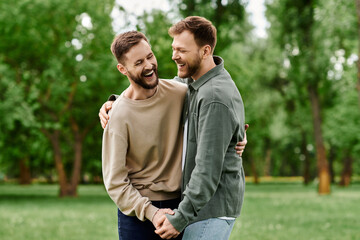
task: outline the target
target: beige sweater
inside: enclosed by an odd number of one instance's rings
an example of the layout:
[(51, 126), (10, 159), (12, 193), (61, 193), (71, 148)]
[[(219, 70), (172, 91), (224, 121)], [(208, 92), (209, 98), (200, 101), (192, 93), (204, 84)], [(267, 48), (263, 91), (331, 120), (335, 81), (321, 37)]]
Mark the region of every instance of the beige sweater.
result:
[(124, 93), (115, 101), (109, 114), (110, 119), (103, 133), (102, 160), (103, 177), (106, 191), (124, 215), (135, 216), (143, 221), (147, 219), (152, 220), (157, 208), (150, 203), (154, 201), (174, 199), (180, 196), (181, 170), (182, 136), (181, 114), (184, 100), (187, 89), (186, 85), (174, 81), (160, 80), (156, 93), (150, 98), (143, 100), (132, 100), (125, 97)]

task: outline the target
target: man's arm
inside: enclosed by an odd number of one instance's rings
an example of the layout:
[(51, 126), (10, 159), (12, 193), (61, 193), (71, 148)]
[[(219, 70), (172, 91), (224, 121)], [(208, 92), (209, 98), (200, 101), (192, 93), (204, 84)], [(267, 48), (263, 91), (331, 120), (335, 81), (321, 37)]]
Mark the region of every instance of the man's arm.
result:
[[(99, 116), (101, 125), (103, 129), (105, 128), (109, 119), (109, 117), (108, 112), (111, 110), (114, 100), (109, 100), (103, 104), (99, 111)], [(247, 137), (246, 132), (244, 138), (242, 141), (238, 142), (236, 146), (235, 145), (236, 153), (241, 157), (245, 149), (247, 142)], [(248, 129), (249, 125), (247, 124), (245, 124), (245, 131)], [(115, 96), (117, 95), (113, 95), (111, 96)]]
[(105, 129), (106, 126), (109, 119), (108, 112), (111, 110), (113, 102), (119, 97), (119, 95), (113, 94), (109, 96), (108, 101), (104, 103), (100, 109), (99, 114), (100, 122), (103, 129)]
[(109, 195), (121, 211), (126, 215), (134, 215), (139, 219), (143, 221), (147, 218), (155, 225), (159, 220), (159, 218), (165, 214), (175, 214), (171, 209), (159, 209), (151, 204), (151, 202), (147, 197), (143, 197), (136, 188), (133, 187), (128, 176), (128, 170), (126, 166), (127, 140), (122, 136), (105, 129), (103, 136), (102, 164), (104, 183), (105, 187)]
[(188, 223), (194, 219), (197, 214), (210, 200), (215, 193), (220, 181), (223, 165), (224, 158), (233, 135), (234, 130), (237, 124), (234, 119), (231, 112), (227, 107), (220, 103), (211, 103), (201, 109), (199, 116), (198, 144), (197, 153), (195, 159), (195, 167), (192, 172), (190, 180), (184, 192), (184, 197), (179, 205), (178, 210), (175, 210), (175, 215), (171, 216), (167, 216), (167, 218), (177, 231), (182, 231)]
[(108, 122), (109, 118), (108, 112), (111, 110), (112, 106), (112, 105), (114, 101), (106, 101), (102, 106), (99, 111), (99, 116), (101, 125), (104, 130)]
[(152, 205), (149, 199), (141, 195), (138, 190), (133, 187), (128, 176), (128, 170), (126, 166), (127, 140), (122, 136), (107, 129), (105, 129), (103, 136), (102, 163), (103, 178), (105, 187), (109, 195), (121, 211), (126, 215), (134, 215), (138, 218), (143, 221), (147, 218), (151, 220), (158, 209)]
[[(156, 225), (155, 226), (157, 230), (155, 231), (160, 237), (164, 239), (168, 239), (177, 237), (180, 233), (180, 232), (175, 229), (166, 217), (160, 216), (162, 217), (159, 217)], [(245, 132), (243, 141), (237, 143), (235, 147), (236, 151), (237, 154), (241, 157), (247, 143), (247, 137), (246, 132), (249, 126), (249, 124), (245, 124)], [(173, 215), (175, 214), (170, 214)]]
[(235, 147), (237, 155), (238, 154), (241, 158), (242, 156), (242, 155), (245, 149), (247, 142), (247, 136), (246, 132), (249, 126), (249, 124), (245, 124), (245, 130), (244, 139), (240, 142), (237, 143)]

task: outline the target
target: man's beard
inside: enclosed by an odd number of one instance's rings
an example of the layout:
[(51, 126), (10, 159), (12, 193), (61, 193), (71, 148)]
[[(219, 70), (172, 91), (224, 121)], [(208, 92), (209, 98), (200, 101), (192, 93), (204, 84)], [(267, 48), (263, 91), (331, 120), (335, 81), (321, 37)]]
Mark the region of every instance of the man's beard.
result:
[(157, 69), (155, 65), (153, 65), (153, 67), (151, 71), (154, 71), (155, 79), (156, 77), (155, 81), (150, 84), (148, 84), (144, 78), (145, 78), (145, 74), (149, 73), (149, 71), (142, 71), (141, 75), (140, 76), (136, 76), (129, 72), (129, 75), (130, 77), (136, 84), (145, 89), (153, 89), (158, 85), (158, 81), (159, 82)]
[(187, 78), (191, 77), (199, 70), (201, 62), (201, 60), (199, 56), (199, 54), (194, 60), (194, 61), (190, 63), (191, 62), (187, 62), (187, 65), (188, 69), (186, 73), (184, 73), (181, 77), (179, 74), (179, 77), (183, 78)]

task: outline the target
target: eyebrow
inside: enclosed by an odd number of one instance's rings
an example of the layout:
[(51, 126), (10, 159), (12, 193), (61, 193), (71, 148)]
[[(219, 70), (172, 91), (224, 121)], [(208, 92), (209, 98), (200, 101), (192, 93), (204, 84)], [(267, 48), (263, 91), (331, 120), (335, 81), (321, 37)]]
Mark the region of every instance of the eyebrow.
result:
[(172, 45), (173, 50), (174, 49), (181, 50), (186, 50), (186, 48), (184, 47), (176, 47)]

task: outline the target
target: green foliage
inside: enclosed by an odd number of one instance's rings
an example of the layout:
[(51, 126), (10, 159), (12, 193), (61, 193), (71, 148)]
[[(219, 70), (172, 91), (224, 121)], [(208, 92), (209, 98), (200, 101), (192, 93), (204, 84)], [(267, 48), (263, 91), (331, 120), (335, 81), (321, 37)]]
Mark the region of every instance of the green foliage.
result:
[[(34, 135), (39, 136), (40, 130), (50, 133), (55, 130), (60, 130), (61, 135), (60, 139), (65, 161), (71, 164), (72, 158), (74, 135), (74, 129), (70, 127), (75, 123), (82, 135), (97, 139), (97, 152), (101, 143), (101, 128), (94, 128), (98, 123), (97, 113), (100, 106), (110, 93), (121, 91), (124, 87), (121, 83), (125, 78), (119, 79), (115, 63), (109, 49), (113, 36), (110, 14), (112, 9), (113, 1), (45, 1), (41, 0), (31, 1), (3, 1), (0, 6), (1, 11), (0, 22), (0, 57), (1, 63), (0, 74), (6, 76), (1, 81), (1, 86), (4, 90), (4, 101), (0, 107), (7, 117), (0, 120), (1, 124), (7, 132), (5, 136), (10, 136), (17, 142), (23, 143), (26, 151), (21, 150), (22, 154), (30, 155), (36, 148), (33, 143), (39, 141)], [(7, 149), (15, 149), (11, 143), (2, 140), (3, 147)], [(1, 157), (2, 161), (9, 161), (13, 156), (4, 153)], [(51, 151), (50, 144), (43, 144), (43, 151)], [(88, 145), (85, 139), (85, 150)], [(25, 135), (25, 140), (20, 139)]]
[[(269, 65), (276, 66), (277, 72), (273, 77), (268, 78), (271, 87), (278, 90), (283, 97), (285, 112), (288, 116), (284, 125), (289, 127), (288, 131), (293, 133), (283, 136), (280, 146), (287, 142), (291, 144), (291, 149), (305, 149), (300, 151), (300, 155), (314, 156), (314, 152), (300, 146), (305, 141), (307, 146), (313, 149), (314, 144), (311, 136), (312, 132), (308, 91), (309, 87), (314, 87), (319, 97), (322, 110), (321, 115), (322, 119), (325, 124), (322, 128), (324, 133), (325, 143), (328, 152), (336, 148), (340, 153), (338, 157), (342, 156), (353, 148), (354, 144), (353, 140), (342, 138), (340, 149), (338, 139), (348, 132), (354, 132), (358, 123), (358, 117), (359, 109), (354, 101), (355, 91), (355, 65), (350, 66), (347, 62), (351, 55), (355, 53), (358, 39), (356, 34), (357, 28), (355, 6), (353, 1), (324, 1), (320, 0), (308, 2), (302, 1), (267, 1), (267, 8), (266, 15), (271, 24), (269, 35), (268, 44), (280, 50), (278, 56), (269, 61)], [(345, 98), (352, 96), (352, 104), (344, 104)], [(342, 122), (348, 122), (341, 128), (334, 126)], [(348, 117), (347, 111), (352, 113), (352, 117)], [(355, 133), (353, 138), (357, 139), (359, 135)], [(341, 169), (337, 168), (335, 173), (340, 173)], [(355, 158), (360, 158), (357, 154)]]

